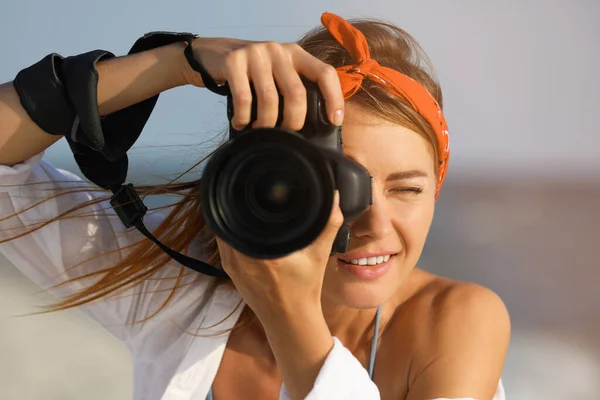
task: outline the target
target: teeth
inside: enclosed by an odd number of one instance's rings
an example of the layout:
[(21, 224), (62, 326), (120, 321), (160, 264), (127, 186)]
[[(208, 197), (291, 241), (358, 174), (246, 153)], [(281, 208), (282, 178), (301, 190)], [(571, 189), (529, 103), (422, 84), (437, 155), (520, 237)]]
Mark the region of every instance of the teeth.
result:
[(388, 261), (390, 257), (390, 255), (385, 255), (387, 256), (383, 256), (364, 258), (348, 260), (342, 260), (344, 261), (351, 264), (355, 265), (366, 266), (367, 265), (372, 266), (384, 263)]

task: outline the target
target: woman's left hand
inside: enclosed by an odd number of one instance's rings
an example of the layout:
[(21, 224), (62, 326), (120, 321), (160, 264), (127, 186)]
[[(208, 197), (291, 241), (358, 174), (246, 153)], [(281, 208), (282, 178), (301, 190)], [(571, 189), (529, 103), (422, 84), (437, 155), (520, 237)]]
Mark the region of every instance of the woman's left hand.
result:
[(255, 259), (247, 256), (234, 249), (220, 239), (217, 240), (223, 269), (231, 278), (236, 288), (244, 300), (261, 320), (268, 318), (296, 312), (299, 306), (311, 308), (318, 307), (320, 312), (321, 294), (325, 270), (331, 253), (332, 245), (337, 233), (343, 222), (343, 216), (339, 207), (339, 194), (336, 190), (332, 211), (327, 225), (319, 237), (308, 246), (283, 258), (268, 260)]

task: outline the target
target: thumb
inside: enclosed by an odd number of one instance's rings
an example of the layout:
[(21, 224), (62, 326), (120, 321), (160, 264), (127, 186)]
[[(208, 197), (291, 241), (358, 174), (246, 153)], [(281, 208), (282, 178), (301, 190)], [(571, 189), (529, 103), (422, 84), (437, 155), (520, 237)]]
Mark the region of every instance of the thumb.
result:
[(334, 193), (334, 198), (331, 213), (327, 224), (320, 236), (319, 241), (325, 246), (331, 246), (340, 228), (344, 222), (344, 217), (341, 210), (339, 206), (340, 199), (339, 198), (339, 191), (336, 190)]

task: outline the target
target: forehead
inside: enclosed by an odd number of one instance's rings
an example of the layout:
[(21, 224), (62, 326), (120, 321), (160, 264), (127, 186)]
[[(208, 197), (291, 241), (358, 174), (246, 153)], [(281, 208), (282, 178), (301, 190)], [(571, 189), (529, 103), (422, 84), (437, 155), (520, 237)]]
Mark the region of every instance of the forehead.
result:
[(374, 174), (379, 170), (383, 173), (388, 173), (392, 170), (421, 170), (431, 176), (434, 176), (434, 161), (433, 148), (425, 137), (409, 129), (374, 116), (355, 106), (347, 105), (343, 125), (344, 152), (350, 157), (355, 159)]

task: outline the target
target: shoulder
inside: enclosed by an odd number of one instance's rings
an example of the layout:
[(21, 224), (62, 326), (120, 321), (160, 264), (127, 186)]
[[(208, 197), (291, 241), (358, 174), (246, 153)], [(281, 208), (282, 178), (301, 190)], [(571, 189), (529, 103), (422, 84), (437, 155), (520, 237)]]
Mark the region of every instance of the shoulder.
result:
[(411, 388), (409, 392), (417, 397), (460, 397), (491, 398), (498, 384), (510, 340), (510, 319), (505, 304), (499, 296), (488, 288), (472, 283), (455, 281), (423, 273), (426, 277), (426, 284), (413, 295), (410, 314), (412, 330), (415, 335), (409, 380)]
[(474, 283), (453, 281), (441, 279), (429, 288), (431, 302), (429, 306), (429, 311), (432, 318), (432, 326), (441, 331), (471, 331), (490, 334), (494, 333), (503, 334), (510, 334), (510, 321), (508, 312), (502, 299), (492, 290)]
[[(473, 283), (452, 280), (417, 270), (411, 283), (416, 288), (408, 299), (404, 300), (398, 309), (398, 314), (404, 314), (417, 323), (416, 328), (430, 330), (434, 335), (446, 331), (452, 331), (479, 330), (500, 332), (506, 334), (510, 334), (510, 318), (506, 307), (500, 296), (486, 287)], [(417, 320), (414, 319), (416, 313), (422, 317)]]

